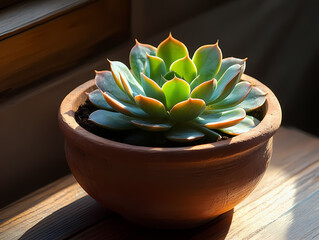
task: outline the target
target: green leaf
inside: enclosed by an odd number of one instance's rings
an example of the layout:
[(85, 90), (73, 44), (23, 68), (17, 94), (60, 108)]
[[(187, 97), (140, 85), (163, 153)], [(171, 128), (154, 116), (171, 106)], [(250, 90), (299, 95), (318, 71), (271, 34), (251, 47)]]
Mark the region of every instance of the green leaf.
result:
[(205, 45), (201, 47), (196, 50), (193, 57), (193, 61), (195, 64), (197, 68), (197, 72), (200, 76), (199, 81), (201, 83), (211, 79), (215, 77), (215, 76), (218, 72), (221, 65), (222, 55), (222, 53), (218, 45), (218, 43), (211, 45)]
[(142, 73), (142, 77), (141, 82), (146, 95), (147, 96), (158, 100), (164, 104), (165, 106), (166, 104), (166, 100), (165, 95), (162, 89), (162, 88), (159, 87), (157, 83), (143, 74)]
[(172, 63), (170, 67), (170, 71), (174, 71), (175, 72), (189, 83), (197, 76), (197, 70), (195, 65), (188, 55), (183, 58), (177, 60)]
[(221, 139), (222, 138), (221, 135), (212, 130), (200, 125), (200, 124), (192, 122), (192, 126), (196, 129), (204, 134), (206, 134), (204, 135), (212, 141), (215, 142)]
[(225, 111), (221, 112), (207, 111), (196, 119), (196, 122), (210, 129), (216, 129), (229, 127), (237, 124), (245, 118), (246, 114), (245, 110), (241, 108), (237, 108), (233, 110)]
[(212, 80), (207, 81), (199, 85), (192, 91), (191, 96), (193, 98), (198, 98), (204, 100), (205, 102), (209, 102), (210, 99), (217, 86), (217, 81), (216, 79), (212, 79)]
[(183, 101), (188, 99), (189, 97), (190, 92), (190, 88), (189, 84), (185, 81), (179, 78), (176, 77), (171, 80), (165, 83), (162, 87), (162, 89), (166, 97), (166, 105), (168, 109), (170, 109), (176, 104)]
[(248, 82), (238, 82), (233, 91), (223, 100), (209, 106), (210, 109), (220, 109), (231, 108), (237, 105), (243, 101), (248, 95), (252, 89), (252, 84), (251, 84)]
[(167, 118), (168, 116), (168, 114), (165, 107), (162, 102), (152, 98), (140, 95), (139, 95), (135, 97), (136, 104), (137, 103), (140, 107), (140, 108), (150, 115), (151, 117), (156, 118)]
[(190, 84), (191, 90), (195, 89), (200, 83), (199, 80), (200, 75), (198, 75)]
[(134, 100), (134, 96), (133, 98), (134, 93), (129, 84), (125, 79), (120, 71), (120, 79), (125, 92), (126, 92), (127, 95), (133, 100)]
[(97, 89), (87, 94), (89, 101), (94, 105), (99, 108), (105, 109), (107, 110), (114, 111), (114, 110), (105, 100), (100, 90)]
[(136, 43), (135, 45), (131, 50), (129, 58), (131, 68), (136, 78), (139, 80), (141, 79), (140, 73), (144, 72), (144, 69), (146, 60), (147, 56), (146, 58), (147, 53), (149, 55), (155, 56), (156, 54), (157, 49), (151, 45), (143, 44), (139, 43), (136, 39)]
[[(147, 58), (144, 72), (146, 76), (150, 78), (156, 82), (156, 83), (160, 84), (162, 81), (161, 77), (165, 75), (166, 71), (165, 63), (164, 62), (161, 58), (154, 56), (147, 55)], [(142, 81), (142, 78), (141, 79)]]
[(215, 77), (218, 81), (226, 71), (227, 69), (233, 65), (238, 64), (242, 66), (243, 66), (243, 71), (244, 71), (246, 66), (246, 62), (247, 58), (246, 59), (242, 59), (231, 57), (227, 57), (229, 58), (224, 58), (222, 61), (221, 66), (216, 76)]
[(238, 75), (239, 77), (242, 68), (243, 67), (238, 64), (236, 64), (227, 69), (227, 70), (220, 80), (219, 80), (217, 84), (217, 88), (209, 102), (209, 104), (218, 102), (222, 100), (228, 96), (234, 88), (238, 82), (239, 80)]
[(197, 140), (205, 136), (205, 134), (190, 126), (184, 125), (178, 125), (180, 126), (175, 126), (170, 130), (165, 135), (169, 140), (177, 142), (189, 142)]
[(185, 122), (188, 121), (192, 120), (199, 116), (205, 109), (206, 106), (204, 101), (200, 99), (196, 99), (190, 98), (189, 99), (178, 103), (175, 105), (173, 107), (170, 111), (170, 118), (175, 121)]
[(175, 72), (174, 71), (171, 71), (167, 72), (164, 76), (164, 77), (167, 81), (171, 80), (175, 77), (181, 78), (181, 76)]
[[(134, 94), (133, 93), (134, 97), (136, 95), (142, 94), (140, 95), (145, 95), (145, 94), (142, 87), (132, 74), (125, 64), (122, 63), (118, 61), (110, 61), (109, 60), (114, 79), (118, 79), (115, 81), (121, 81), (121, 79), (120, 74), (121, 74), (123, 78), (129, 85)], [(124, 89), (124, 88), (125, 87), (121, 88)]]
[(164, 78), (164, 76), (161, 77), (161, 81), (159, 85), (161, 88), (165, 82), (166, 83), (168, 80)]
[(237, 107), (241, 107), (242, 108), (247, 112), (249, 112), (258, 108), (262, 106), (266, 100), (266, 95), (268, 95), (258, 88), (253, 86), (252, 89), (248, 95)]
[(107, 92), (114, 96), (116, 96), (117, 99), (122, 102), (132, 103), (133, 102), (132, 99), (119, 88), (115, 81), (112, 73), (110, 72), (112, 71), (95, 71), (96, 74), (95, 79), (95, 83), (98, 88), (103, 92)]
[(156, 55), (164, 60), (166, 66), (166, 70), (169, 71), (170, 65), (175, 61), (188, 55), (188, 51), (186, 47), (183, 43), (172, 37), (171, 33), (168, 38), (161, 42), (158, 47)]
[(89, 119), (89, 120), (102, 127), (110, 129), (119, 130), (125, 130), (135, 128), (135, 127), (131, 122), (132, 118), (117, 112), (112, 112), (104, 110), (97, 110), (90, 114)]
[(169, 129), (173, 126), (171, 123), (159, 122), (152, 121), (148, 120), (135, 119), (135, 120), (130, 121), (137, 127), (147, 131), (165, 131)]
[(260, 122), (260, 121), (252, 116), (246, 116), (241, 122), (233, 126), (227, 128), (223, 128), (219, 129), (221, 131), (227, 134), (232, 135), (238, 135), (247, 132), (257, 126)]
[(161, 80), (161, 81), (159, 85), (161, 88), (163, 85), (164, 84), (169, 80), (166, 80), (162, 75)]
[(115, 110), (123, 114), (130, 116), (144, 117), (148, 117), (149, 115), (135, 105), (123, 102), (118, 101), (117, 99), (110, 94), (106, 92), (102, 92), (102, 94), (104, 97), (107, 103)]

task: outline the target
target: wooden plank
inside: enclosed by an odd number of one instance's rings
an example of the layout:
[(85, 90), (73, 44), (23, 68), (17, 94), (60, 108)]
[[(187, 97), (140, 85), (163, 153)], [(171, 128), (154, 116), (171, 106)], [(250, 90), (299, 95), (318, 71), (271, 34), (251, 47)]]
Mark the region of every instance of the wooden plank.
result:
[(30, 1), (25, 1), (0, 11), (0, 40), (2, 40), (25, 30), (33, 27), (51, 19), (59, 16), (66, 13), (66, 12), (74, 10), (74, 8), (88, 2), (90, 0), (48, 0), (44, 1), (36, 0)]
[[(314, 229), (319, 225), (319, 209), (318, 211), (319, 203), (315, 198), (310, 198), (313, 194), (319, 191), (319, 182), (315, 180), (319, 171), (318, 150), (316, 154), (312, 156), (317, 162), (301, 171), (298, 175), (293, 176), (276, 188), (273, 189), (265, 195), (260, 196), (257, 200), (246, 205), (240, 204), (235, 210), (231, 230), (227, 236), (227, 239), (232, 239), (236, 238), (241, 239), (275, 239), (284, 239), (288, 233), (293, 236), (302, 235), (302, 237), (297, 239), (312, 239), (307, 237), (307, 234), (318, 230)], [(307, 222), (300, 221), (301, 219), (297, 217), (296, 210), (302, 206), (306, 201), (309, 209), (310, 207), (311, 209), (308, 216), (311, 221)], [(283, 221), (287, 218), (288, 215), (292, 221), (288, 221)], [(298, 228), (302, 228), (302, 232), (298, 232)], [(280, 228), (278, 228), (280, 222), (282, 223), (282, 220), (284, 224), (280, 224)], [(315, 227), (312, 221), (316, 222)], [(271, 185), (267, 188), (272, 188)]]
[(0, 239), (60, 239), (73, 234), (101, 220), (110, 214), (109, 210), (104, 209), (85, 193), (83, 189), (76, 182), (71, 174), (33, 193), (1, 210), (0, 215)]
[(273, 239), (273, 236), (279, 236), (283, 239), (298, 239), (302, 240), (307, 239), (319, 239), (319, 211), (318, 206), (314, 205), (319, 203), (319, 191), (317, 190), (304, 200), (298, 204), (295, 204), (295, 207), (285, 213), (273, 222), (267, 226), (263, 228), (258, 232), (254, 233), (253, 239)]
[(70, 175), (56, 183), (50, 185), (4, 209), (0, 213), (0, 239), (43, 239), (61, 239), (67, 237), (71, 239), (233, 239), (314, 239), (319, 236), (319, 139), (297, 130), (281, 128), (275, 138), (273, 159), (263, 179), (253, 193), (233, 210), (221, 216), (210, 223), (199, 228), (181, 231), (167, 231), (146, 229), (132, 224), (117, 215), (104, 210), (87, 195), (83, 191)]
[[(0, 85), (0, 94), (3, 98), (16, 89), (36, 81), (51, 74), (56, 74), (72, 66), (74, 66), (86, 57), (98, 52), (106, 49), (115, 44), (121, 39), (128, 36), (129, 30), (130, 0), (119, 0), (115, 1), (107, 0), (97, 0), (95, 1), (90, 1), (86, 4), (62, 15), (56, 16), (50, 16), (51, 21), (41, 20), (46, 22), (27, 30), (14, 35), (0, 42), (0, 64), (1, 68)], [(118, 17), (119, 12), (121, 17)]]
[(254, 191), (254, 195), (252, 195), (244, 201), (243, 200), (242, 205), (246, 205), (250, 202), (255, 200), (260, 196), (264, 195), (284, 182), (304, 169), (311, 165), (318, 160), (313, 155), (318, 153), (319, 148), (318, 145), (318, 139), (301, 131), (294, 129), (285, 128), (281, 128), (279, 132), (275, 135), (274, 139), (273, 148), (273, 156), (270, 164), (268, 168), (266, 173), (261, 182)]
[(50, 184), (45, 187), (38, 190), (20, 199), (12, 204), (5, 207), (1, 209), (0, 219), (0, 223), (3, 224), (3, 222), (7, 221), (13, 218), (20, 213), (26, 210), (27, 209), (31, 208), (40, 203), (52, 195), (53, 195), (66, 188), (68, 188), (73, 185), (77, 183), (76, 182), (72, 175), (70, 175), (55, 181), (56, 182)]

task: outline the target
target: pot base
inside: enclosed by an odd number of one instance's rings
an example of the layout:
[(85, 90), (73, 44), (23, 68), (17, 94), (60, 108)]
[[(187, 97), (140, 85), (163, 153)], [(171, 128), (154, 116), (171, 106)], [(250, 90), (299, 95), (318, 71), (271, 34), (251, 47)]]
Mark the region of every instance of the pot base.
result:
[(216, 216), (209, 219), (200, 220), (196, 219), (188, 220), (163, 219), (155, 219), (139, 218), (132, 216), (121, 216), (130, 222), (140, 226), (152, 229), (174, 230), (179, 230), (195, 228), (202, 226), (209, 223), (213, 221), (221, 215), (217, 216)]

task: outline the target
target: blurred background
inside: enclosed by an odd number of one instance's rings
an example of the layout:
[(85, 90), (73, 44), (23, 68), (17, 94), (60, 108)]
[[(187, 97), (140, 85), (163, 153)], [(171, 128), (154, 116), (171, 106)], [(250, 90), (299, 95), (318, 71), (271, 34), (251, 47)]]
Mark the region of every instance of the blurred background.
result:
[(78, 85), (94, 77), (94, 70), (110, 69), (105, 59), (118, 60), (128, 64), (128, 52), (134, 44), (135, 37), (141, 42), (156, 46), (172, 32), (173, 36), (186, 44), (191, 56), (200, 45), (216, 43), (217, 39), (225, 57), (232, 56), (242, 58), (248, 57), (246, 73), (256, 78), (271, 88), (278, 98), (282, 106), (284, 126), (297, 128), (319, 137), (318, 91), (319, 87), (318, 69), (319, 47), (319, 24), (318, 15), (319, 3), (315, 0), (212, 0), (181, 1), (171, 0), (156, 1), (138, 0), (43, 0), (39, 1), (19, 0), (0, 1), (0, 167), (0, 208), (33, 191), (69, 173), (64, 155), (63, 140), (57, 125), (57, 114), (60, 103), (66, 94)]

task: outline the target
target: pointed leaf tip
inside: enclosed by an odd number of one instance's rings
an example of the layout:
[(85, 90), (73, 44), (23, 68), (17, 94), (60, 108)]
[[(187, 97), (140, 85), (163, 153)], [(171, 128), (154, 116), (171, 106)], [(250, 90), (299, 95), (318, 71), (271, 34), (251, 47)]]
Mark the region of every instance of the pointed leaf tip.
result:
[(218, 72), (220, 68), (222, 59), (222, 54), (221, 50), (216, 43), (211, 45), (206, 45), (202, 46), (196, 50), (194, 54), (192, 59), (195, 64), (197, 68), (197, 72), (200, 76), (199, 81), (201, 83), (211, 79), (215, 77), (215, 76)]
[(176, 73), (184, 79), (189, 83), (197, 76), (197, 69), (195, 65), (188, 55), (186, 55), (186, 56), (177, 60), (172, 63), (170, 67), (170, 71), (174, 71)]
[(227, 69), (236, 64), (243, 66), (243, 68), (241, 70), (242, 74), (243, 73), (245, 69), (247, 57), (246, 59), (242, 59), (231, 57), (227, 57), (229, 58), (224, 58), (221, 63), (221, 65), (219, 71), (215, 77), (218, 81), (219, 81), (226, 71)]
[(138, 80), (140, 80), (140, 73), (143, 72), (144, 72), (144, 70), (146, 59), (147, 58), (146, 54), (155, 56), (157, 51), (155, 47), (150, 45), (146, 44), (139, 43), (137, 39), (135, 39), (136, 43), (134, 47), (132, 48), (130, 52), (129, 59), (130, 65), (133, 73), (137, 79)]
[(165, 106), (164, 107), (163, 103), (153, 98), (140, 95), (139, 95), (135, 97), (135, 101), (144, 112), (148, 113), (151, 117), (156, 118), (164, 118), (168, 117)]
[(140, 94), (144, 94), (143, 88), (142, 87), (135, 77), (133, 76), (131, 72), (126, 65), (121, 62), (117, 61), (111, 61), (111, 68), (114, 78), (118, 84), (125, 93), (125, 89), (122, 83), (121, 84), (120, 74), (122, 74), (125, 80), (126, 80), (132, 91), (135, 95)]
[(99, 88), (101, 92), (105, 92), (109, 93), (113, 96), (117, 96), (115, 97), (122, 102), (125, 102), (132, 103), (132, 99), (128, 97), (126, 93), (120, 88), (119, 88), (118, 84), (114, 78), (114, 74), (110, 71), (100, 71), (96, 74), (95, 79), (95, 85)]
[(169, 71), (171, 64), (175, 61), (188, 55), (188, 51), (186, 46), (180, 41), (172, 37), (171, 33), (168, 38), (167, 38), (158, 45), (156, 56), (157, 56), (164, 60), (166, 66), (166, 70)]
[(166, 105), (168, 109), (170, 109), (176, 104), (189, 98), (190, 90), (190, 86), (185, 80), (175, 77), (171, 80), (166, 82), (162, 87), (163, 92), (164, 92), (166, 99)]
[(205, 109), (206, 105), (204, 101), (200, 99), (189, 98), (189, 99), (178, 103), (171, 109), (170, 113), (170, 117), (172, 120), (186, 122), (184, 121), (189, 121), (194, 119), (200, 115)]

